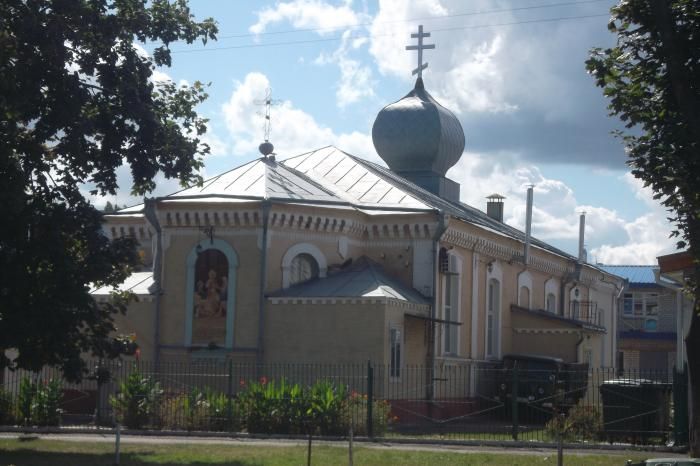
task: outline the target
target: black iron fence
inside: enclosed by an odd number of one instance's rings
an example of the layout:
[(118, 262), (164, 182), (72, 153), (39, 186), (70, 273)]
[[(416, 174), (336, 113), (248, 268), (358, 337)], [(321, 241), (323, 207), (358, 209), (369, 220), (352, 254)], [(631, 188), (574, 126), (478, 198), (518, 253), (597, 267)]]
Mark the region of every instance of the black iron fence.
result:
[(687, 438), (687, 394), (684, 376), (661, 372), (626, 371), (622, 374), (612, 369), (588, 369), (583, 366), (567, 370), (524, 370), (489, 362), (441, 361), (432, 367), (402, 366), (399, 372), (381, 364), (241, 364), (223, 360), (195, 362), (122, 362), (90, 363), (88, 375), (78, 384), (66, 383), (58, 372), (49, 368), (37, 373), (5, 371), (0, 392), (0, 426), (112, 427), (117, 423), (132, 429), (211, 431), (260, 434), (346, 436), (352, 429), (353, 435), (383, 438), (524, 441), (554, 442), (560, 437), (569, 442), (617, 442), (641, 444), (662, 444)]

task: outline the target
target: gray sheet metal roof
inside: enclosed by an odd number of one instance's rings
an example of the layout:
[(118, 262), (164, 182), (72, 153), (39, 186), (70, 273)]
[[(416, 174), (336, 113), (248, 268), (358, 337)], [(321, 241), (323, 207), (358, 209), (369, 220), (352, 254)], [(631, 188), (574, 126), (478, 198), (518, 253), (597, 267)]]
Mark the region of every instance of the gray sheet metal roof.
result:
[(150, 295), (149, 287), (153, 286), (153, 272), (149, 271), (144, 272), (134, 272), (122, 283), (115, 288), (104, 286), (91, 289), (90, 294), (97, 296), (108, 296), (113, 291), (130, 291), (139, 296)]
[[(162, 198), (164, 202), (183, 200), (198, 202), (224, 201), (228, 199), (276, 199), (313, 204), (342, 205), (364, 211), (370, 210), (385, 214), (398, 214), (403, 212), (440, 211), (467, 222), (524, 242), (525, 236), (524, 232), (489, 217), (485, 212), (463, 203), (450, 202), (412, 183), (382, 166), (348, 154), (331, 145), (323, 148), (289, 158), (281, 162), (260, 158), (205, 181), (202, 186), (194, 186)], [(577, 258), (536, 238), (531, 238), (532, 245), (572, 260)], [(136, 211), (140, 206), (135, 207), (122, 212)]]
[(421, 295), (415, 290), (394, 279), (385, 273), (379, 264), (363, 256), (345, 268), (334, 272), (329, 271), (328, 276), (324, 278), (319, 278), (271, 293), (268, 297), (312, 297), (345, 298), (378, 297), (390, 298), (422, 305), (429, 304), (428, 300)]

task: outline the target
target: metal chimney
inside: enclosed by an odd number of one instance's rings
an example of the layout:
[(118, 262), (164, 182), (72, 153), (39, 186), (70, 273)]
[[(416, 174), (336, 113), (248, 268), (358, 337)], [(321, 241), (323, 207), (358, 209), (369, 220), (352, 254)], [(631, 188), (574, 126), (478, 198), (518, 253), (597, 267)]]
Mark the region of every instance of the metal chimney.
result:
[(579, 261), (584, 262), (586, 261), (586, 251), (584, 246), (585, 232), (585, 220), (586, 212), (584, 211), (580, 214), (579, 235), (579, 240), (578, 257)]
[(487, 215), (492, 218), (500, 222), (503, 222), (504, 208), (504, 201), (505, 197), (499, 194), (494, 193), (486, 197), (487, 201)]
[(532, 214), (533, 202), (533, 187), (534, 186), (530, 185), (527, 190), (526, 220), (526, 234), (524, 252), (524, 263), (526, 266), (529, 262), (529, 254), (531, 239)]

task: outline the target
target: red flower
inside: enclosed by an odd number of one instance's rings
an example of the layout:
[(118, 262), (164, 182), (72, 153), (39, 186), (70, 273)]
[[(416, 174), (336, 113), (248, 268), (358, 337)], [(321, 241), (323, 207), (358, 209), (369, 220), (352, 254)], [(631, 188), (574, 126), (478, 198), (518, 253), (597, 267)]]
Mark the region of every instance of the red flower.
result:
[(246, 381), (244, 379), (240, 379), (239, 383), (240, 387), (245, 387), (246, 385)]
[(268, 380), (266, 376), (262, 376), (259, 380), (260, 384), (265, 385), (268, 383)]

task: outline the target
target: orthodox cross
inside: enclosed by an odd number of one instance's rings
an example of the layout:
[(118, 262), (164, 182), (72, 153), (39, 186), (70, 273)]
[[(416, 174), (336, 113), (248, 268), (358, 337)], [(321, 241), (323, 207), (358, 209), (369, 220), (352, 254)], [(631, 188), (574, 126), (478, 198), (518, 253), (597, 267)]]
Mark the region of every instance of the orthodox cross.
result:
[(418, 67), (413, 70), (412, 74), (414, 75), (418, 74), (418, 78), (422, 78), (422, 70), (426, 69), (429, 63), (423, 63), (423, 50), (435, 48), (435, 44), (423, 44), (423, 38), (430, 37), (431, 33), (423, 33), (423, 25), (419, 25), (418, 33), (412, 33), (410, 37), (418, 39), (418, 45), (412, 45), (406, 46), (406, 50), (418, 50)]
[(283, 102), (280, 100), (272, 100), (272, 89), (267, 87), (265, 97), (266, 98), (262, 99), (254, 100), (254, 104), (259, 105), (265, 105), (264, 118), (264, 138), (265, 142), (269, 142), (270, 135), (271, 117), (270, 115), (271, 111), (271, 106), (276, 106), (281, 104)]

